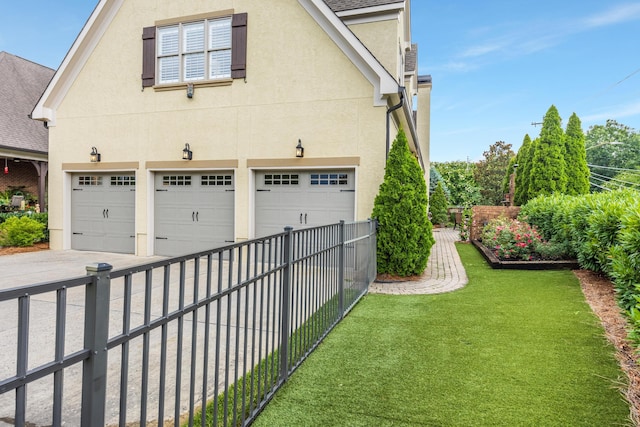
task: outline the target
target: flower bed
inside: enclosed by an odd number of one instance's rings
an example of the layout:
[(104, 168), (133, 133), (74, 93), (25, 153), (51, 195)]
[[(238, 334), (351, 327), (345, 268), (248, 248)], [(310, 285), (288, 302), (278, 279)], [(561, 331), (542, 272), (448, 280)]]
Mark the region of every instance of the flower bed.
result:
[(578, 268), (576, 260), (567, 260), (565, 246), (546, 242), (542, 238), (536, 229), (525, 222), (502, 217), (490, 221), (483, 229), (481, 241), (473, 240), (474, 244), (481, 252), (493, 268), (543, 269), (562, 268)]
[(491, 267), (495, 269), (511, 269), (534, 270), (568, 269), (579, 269), (579, 263), (575, 260), (501, 260), (489, 249), (483, 245), (482, 241), (476, 240), (471, 240), (472, 244), (478, 249)]

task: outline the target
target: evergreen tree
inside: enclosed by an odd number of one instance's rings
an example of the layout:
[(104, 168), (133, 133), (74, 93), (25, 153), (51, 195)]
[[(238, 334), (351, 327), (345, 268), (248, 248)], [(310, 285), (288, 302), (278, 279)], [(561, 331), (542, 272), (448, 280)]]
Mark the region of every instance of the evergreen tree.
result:
[(534, 142), (532, 142), (530, 136), (526, 134), (516, 157), (516, 162), (518, 166), (515, 171), (516, 175), (516, 185), (514, 201), (515, 205), (524, 205), (528, 200), (528, 191), (529, 177), (532, 161), (532, 157), (534, 150)]
[(423, 273), (433, 244), (432, 226), (427, 216), (428, 198), (426, 184), (422, 169), (410, 151), (404, 131), (400, 129), (390, 151), (385, 169), (385, 176), (374, 202), (372, 217), (378, 220), (379, 225), (377, 240), (377, 263), (378, 273), (402, 276), (418, 275)]
[(533, 162), (531, 168), (528, 192), (528, 200), (540, 195), (550, 195), (556, 193), (564, 193), (567, 184), (566, 165), (564, 157), (565, 152), (564, 143), (564, 134), (561, 124), (561, 119), (557, 109), (553, 104), (545, 115), (543, 122), (538, 144), (532, 159)]
[(429, 209), (430, 214), (431, 212), (431, 222), (434, 224), (446, 224), (448, 220), (448, 216), (447, 212), (448, 208), (448, 203), (447, 199), (442, 182), (439, 182), (430, 200)]
[(565, 194), (574, 195), (586, 194), (589, 193), (589, 176), (590, 174), (586, 159), (585, 136), (581, 127), (581, 122), (577, 115), (573, 113), (568, 122), (566, 130), (565, 139), (566, 155), (565, 155), (567, 182)]

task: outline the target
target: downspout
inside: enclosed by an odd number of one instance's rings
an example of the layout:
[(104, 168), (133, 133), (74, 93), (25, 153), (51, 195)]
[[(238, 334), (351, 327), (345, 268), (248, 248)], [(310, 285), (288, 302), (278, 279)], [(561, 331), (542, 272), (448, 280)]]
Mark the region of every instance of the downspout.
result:
[(390, 149), (390, 138), (389, 134), (390, 128), (390, 115), (396, 110), (402, 107), (404, 103), (404, 87), (399, 87), (400, 102), (398, 104), (391, 107), (387, 110), (386, 117), (386, 159), (387, 161)]

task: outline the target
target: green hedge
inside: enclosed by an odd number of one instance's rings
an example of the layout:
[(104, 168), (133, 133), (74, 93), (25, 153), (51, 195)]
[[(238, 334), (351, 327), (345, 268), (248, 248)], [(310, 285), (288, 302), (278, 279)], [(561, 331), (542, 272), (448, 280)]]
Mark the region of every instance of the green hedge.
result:
[(631, 335), (640, 343), (640, 193), (634, 190), (620, 190), (579, 196), (546, 196), (535, 198), (522, 207), (519, 218), (535, 226), (550, 241), (564, 244), (576, 257), (582, 268), (600, 272), (608, 276), (614, 284), (619, 304), (634, 322), (634, 330)]
[(30, 211), (26, 211), (22, 212), (18, 212), (0, 213), (0, 224), (4, 223), (8, 218), (16, 217), (19, 218), (24, 217), (28, 217), (44, 225), (43, 234), (44, 232), (44, 237), (35, 241), (41, 241), (45, 242), (49, 241), (48, 217), (48, 213), (38, 213)]

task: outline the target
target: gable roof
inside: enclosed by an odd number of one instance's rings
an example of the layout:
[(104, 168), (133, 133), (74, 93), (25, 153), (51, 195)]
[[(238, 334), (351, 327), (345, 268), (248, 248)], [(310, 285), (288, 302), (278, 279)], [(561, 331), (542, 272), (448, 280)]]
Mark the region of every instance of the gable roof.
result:
[(12, 150), (42, 153), (48, 153), (48, 132), (42, 123), (36, 122), (30, 119), (29, 115), (54, 74), (54, 70), (3, 51), (0, 55), (0, 148)]
[[(325, 1), (334, 2), (334, 7), (355, 7), (357, 2), (362, 7), (370, 7), (379, 4), (393, 4), (402, 3), (407, 0), (297, 0), (303, 7), (374, 86), (374, 105), (382, 106), (387, 104), (385, 97), (391, 94), (398, 94), (400, 87), (393, 77), (341, 20)], [(102, 36), (125, 0), (100, 0), (42, 95), (32, 111), (32, 119), (45, 121), (51, 126), (55, 126), (57, 109)]]
[(400, 2), (403, 0), (324, 0), (327, 5), (335, 12), (340, 12), (350, 10), (361, 9), (379, 6), (383, 6)]

